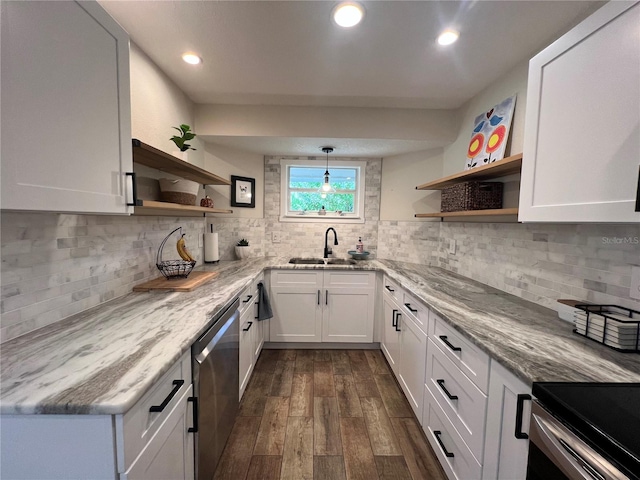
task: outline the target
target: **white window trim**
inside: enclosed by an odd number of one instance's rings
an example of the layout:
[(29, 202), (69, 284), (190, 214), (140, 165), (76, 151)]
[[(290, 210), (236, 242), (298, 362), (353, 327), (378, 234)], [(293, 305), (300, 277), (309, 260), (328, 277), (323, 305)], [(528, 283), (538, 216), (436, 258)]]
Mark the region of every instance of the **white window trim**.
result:
[(355, 198), (355, 212), (351, 214), (338, 215), (333, 212), (327, 212), (326, 215), (318, 215), (317, 212), (308, 212), (304, 215), (294, 214), (288, 211), (288, 168), (292, 166), (303, 167), (317, 167), (326, 168), (326, 160), (297, 160), (280, 158), (281, 176), (280, 222), (317, 223), (325, 223), (329, 221), (333, 223), (364, 223), (365, 219), (364, 215), (365, 209), (365, 193), (366, 161), (329, 161), (329, 168), (347, 167), (356, 168), (358, 177), (358, 189)]

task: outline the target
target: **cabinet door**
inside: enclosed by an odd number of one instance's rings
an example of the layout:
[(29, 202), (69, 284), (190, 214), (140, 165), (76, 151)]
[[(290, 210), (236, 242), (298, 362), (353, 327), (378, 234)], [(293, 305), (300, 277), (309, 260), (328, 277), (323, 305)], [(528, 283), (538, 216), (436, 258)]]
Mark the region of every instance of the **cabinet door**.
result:
[(2, 2), (1, 22), (2, 170), (2, 209), (124, 214), (133, 211), (126, 206), (128, 185), (125, 172), (132, 171), (129, 71), (129, 46), (127, 33), (95, 2), (72, 2), (31, 1), (27, 2)]
[(640, 222), (640, 212), (635, 211), (639, 185), (640, 141), (640, 43), (637, 30), (640, 23), (640, 3), (610, 2), (532, 59), (530, 63), (527, 98), (526, 121), (519, 212), (519, 221), (557, 222)]
[(191, 404), (187, 399), (193, 394), (191, 385), (168, 416), (165, 421), (140, 454), (126, 473), (122, 474), (121, 480), (175, 480), (182, 479), (186, 480), (194, 478), (194, 434), (187, 431), (192, 425), (192, 417)]
[(321, 299), (321, 303), (324, 302), (323, 308), (322, 337), (322, 342), (338, 342), (369, 343), (373, 341), (374, 299), (374, 292), (368, 289), (352, 288), (329, 287), (324, 290), (324, 295)]
[(257, 318), (258, 313), (257, 304), (258, 293), (257, 289), (254, 293), (254, 297), (256, 300), (254, 303), (253, 311), (255, 322), (253, 326), (253, 354), (254, 364), (259, 356), (263, 346), (264, 342), (264, 338), (265, 326), (267, 323), (267, 321), (258, 321)]
[(241, 400), (244, 391), (249, 381), (254, 364), (255, 359), (254, 354), (254, 333), (257, 326), (253, 308), (248, 308), (242, 315), (240, 319), (239, 357), (239, 396)]
[(271, 299), (274, 316), (269, 322), (271, 342), (318, 342), (322, 340), (321, 334), (322, 324), (321, 286), (309, 286), (298, 287), (286, 286), (274, 286), (271, 290)]
[(425, 377), (427, 346), (427, 335), (410, 319), (405, 314), (399, 313), (397, 317), (398, 326), (401, 331), (399, 379), (402, 387), (417, 418), (422, 418), (423, 400)]
[(491, 368), (487, 415), (487, 424), (485, 436), (485, 446), (483, 474), (483, 480), (526, 478), (526, 472), (528, 453), (528, 436), (531, 405), (530, 398), (532, 389), (495, 361), (491, 361)]
[(400, 337), (398, 329), (396, 327), (396, 317), (400, 309), (391, 301), (385, 295), (384, 304), (383, 334), (382, 335), (381, 348), (391, 367), (394, 374), (398, 377), (399, 361), (399, 347)]

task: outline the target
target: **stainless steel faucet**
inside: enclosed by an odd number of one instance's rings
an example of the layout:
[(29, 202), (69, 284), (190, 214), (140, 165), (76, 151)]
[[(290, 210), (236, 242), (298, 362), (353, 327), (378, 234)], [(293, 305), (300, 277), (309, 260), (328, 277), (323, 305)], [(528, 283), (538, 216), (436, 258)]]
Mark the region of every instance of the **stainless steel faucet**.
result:
[(332, 249), (328, 247), (328, 237), (329, 231), (333, 231), (334, 235), (334, 245), (338, 245), (338, 241), (337, 234), (334, 228), (330, 227), (326, 230), (325, 234), (324, 251), (324, 258), (328, 258), (328, 255), (332, 253)]

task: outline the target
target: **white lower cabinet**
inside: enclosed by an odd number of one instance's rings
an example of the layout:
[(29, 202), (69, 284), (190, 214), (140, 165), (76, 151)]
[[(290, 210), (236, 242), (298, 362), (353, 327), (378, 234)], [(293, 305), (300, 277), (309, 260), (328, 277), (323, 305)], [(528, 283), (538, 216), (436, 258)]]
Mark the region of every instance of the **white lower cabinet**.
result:
[(191, 372), (191, 354), (189, 350), (124, 414), (112, 415), (3, 415), (0, 420), (2, 478), (39, 480), (72, 479), (139, 480), (194, 479), (194, 451), (193, 414)]
[(239, 359), (239, 398), (241, 399), (248, 383), (254, 366), (255, 358), (255, 352), (254, 333), (257, 329), (257, 321), (254, 317), (254, 309), (248, 308), (242, 314), (240, 318)]
[(156, 433), (151, 439), (126, 473), (121, 475), (121, 480), (186, 480), (194, 478), (194, 436), (188, 431), (192, 421), (188, 400), (194, 392), (190, 384), (188, 388), (168, 415)]
[[(450, 480), (480, 480), (482, 473), (482, 466), (473, 455), (436, 400), (429, 390), (425, 386), (425, 406), (422, 418), (423, 429), (442, 467)], [(520, 480), (525, 477), (515, 477), (511, 480)]]
[(400, 363), (398, 373), (399, 382), (416, 416), (416, 417), (421, 418), (423, 407), (423, 393), (426, 363), (427, 343), (427, 334), (421, 330), (412, 318), (403, 312), (397, 314), (396, 320), (400, 334), (400, 340), (399, 351)]
[(270, 321), (270, 342), (336, 342), (369, 343), (373, 341), (373, 329), (375, 298), (375, 272), (356, 272), (348, 270), (307, 271), (275, 270), (271, 272), (271, 300), (274, 316)]
[(516, 377), (497, 362), (493, 360), (491, 367), (484, 460), (483, 480), (506, 480), (526, 478), (529, 440), (528, 436), (531, 407), (531, 387), (527, 385)]
[(381, 349), (387, 360), (394, 374), (397, 376), (399, 375), (400, 355), (400, 331), (397, 326), (397, 316), (400, 309), (390, 297), (385, 292), (383, 303), (384, 312), (381, 345)]

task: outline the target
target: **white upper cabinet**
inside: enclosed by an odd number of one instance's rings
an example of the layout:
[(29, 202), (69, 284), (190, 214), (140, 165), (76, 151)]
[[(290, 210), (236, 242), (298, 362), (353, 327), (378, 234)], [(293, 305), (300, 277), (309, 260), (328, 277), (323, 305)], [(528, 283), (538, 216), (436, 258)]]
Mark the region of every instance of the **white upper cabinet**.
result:
[(126, 171), (132, 171), (132, 162), (129, 63), (129, 41), (127, 33), (95, 2), (72, 2), (31, 1), (27, 2), (2, 2), (1, 11), (2, 189), (1, 208), (11, 210), (128, 214), (133, 210), (125, 204), (132, 201), (131, 182), (126, 176)]
[(519, 221), (527, 222), (640, 222), (640, 213), (637, 209), (640, 164), (640, 2), (610, 2), (536, 56), (530, 61), (520, 199)]

